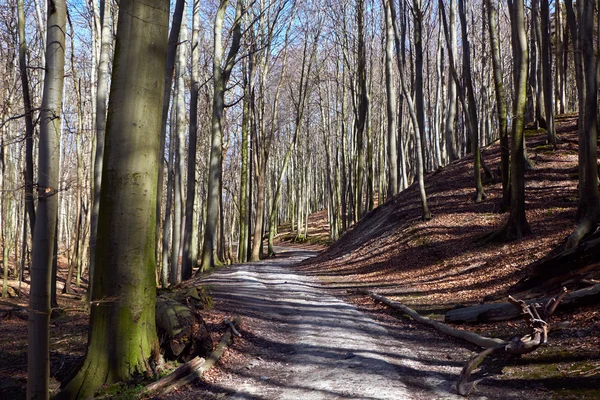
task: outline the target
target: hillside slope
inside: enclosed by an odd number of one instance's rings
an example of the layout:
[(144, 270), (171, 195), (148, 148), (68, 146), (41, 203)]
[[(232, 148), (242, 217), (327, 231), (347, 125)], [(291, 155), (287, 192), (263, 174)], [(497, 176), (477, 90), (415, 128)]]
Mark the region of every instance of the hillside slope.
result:
[[(433, 220), (422, 222), (417, 189), (414, 185), (368, 214), (338, 241), (318, 256), (302, 265), (305, 272), (319, 276), (332, 288), (345, 289), (365, 288), (404, 303), (435, 319), (442, 319), (444, 312), (459, 305), (477, 304), (489, 295), (500, 294), (524, 276), (528, 265), (545, 256), (562, 250), (565, 240), (575, 226), (575, 210), (577, 199), (577, 151), (576, 118), (564, 116), (558, 119), (558, 133), (561, 140), (556, 151), (545, 145), (545, 133), (527, 133), (527, 149), (534, 169), (526, 172), (526, 200), (527, 218), (534, 233), (521, 240), (502, 243), (481, 243), (476, 240), (501, 226), (507, 215), (495, 212), (501, 197), (501, 183), (488, 183), (485, 187), (488, 198), (479, 204), (473, 202), (472, 156), (466, 157), (426, 177), (426, 187)], [(502, 379), (538, 384), (561, 398), (600, 398), (600, 354), (600, 316), (597, 305), (556, 314), (555, 320), (569, 320), (573, 323), (568, 329), (552, 334), (548, 345), (504, 369)], [(521, 322), (460, 326), (486, 335), (510, 339), (525, 332)], [(493, 145), (483, 150), (483, 156), (490, 167), (497, 172), (500, 157), (498, 145)], [(373, 306), (366, 296), (350, 295), (355, 303), (379, 313), (391, 313), (380, 306)], [(404, 327), (411, 322), (403, 321)]]

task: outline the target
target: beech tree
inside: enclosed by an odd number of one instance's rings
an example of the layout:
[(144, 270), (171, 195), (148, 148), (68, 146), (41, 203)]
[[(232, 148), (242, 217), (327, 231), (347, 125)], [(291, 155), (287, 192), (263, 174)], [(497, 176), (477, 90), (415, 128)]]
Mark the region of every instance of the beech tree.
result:
[(207, 214), (202, 255), (201, 270), (206, 271), (220, 262), (216, 254), (217, 234), (217, 224), (220, 213), (222, 190), (222, 161), (223, 115), (225, 107), (225, 92), (241, 43), (241, 21), (243, 10), (242, 0), (237, 1), (231, 44), (227, 56), (223, 59), (224, 54), (222, 35), (223, 23), (229, 0), (221, 0), (220, 4), (215, 17), (214, 32), (213, 79), (214, 84), (211, 127), (211, 138), (209, 176), (207, 199)]
[(64, 0), (53, 0), (48, 3), (47, 22), (46, 57), (44, 85), (40, 121), (40, 134), (38, 158), (38, 173), (36, 223), (33, 233), (33, 251), (31, 271), (31, 286), (29, 300), (28, 343), (28, 373), (27, 396), (34, 399), (47, 399), (49, 395), (49, 379), (50, 375), (49, 356), (49, 326), (51, 310), (51, 298), (49, 290), (51, 286), (51, 275), (57, 222), (59, 185), (58, 181), (64, 73), (66, 43), (65, 39), (67, 8)]
[(58, 398), (89, 398), (101, 384), (130, 379), (134, 374), (146, 372), (149, 368), (150, 359), (157, 354), (158, 344), (155, 325), (155, 209), (159, 157), (162, 98), (167, 45), (167, 34), (169, 3), (163, 0), (140, 2), (136, 0), (120, 0), (114, 62), (107, 120), (105, 157), (100, 203), (95, 275), (93, 282), (88, 348), (85, 359), (79, 370), (61, 392)]

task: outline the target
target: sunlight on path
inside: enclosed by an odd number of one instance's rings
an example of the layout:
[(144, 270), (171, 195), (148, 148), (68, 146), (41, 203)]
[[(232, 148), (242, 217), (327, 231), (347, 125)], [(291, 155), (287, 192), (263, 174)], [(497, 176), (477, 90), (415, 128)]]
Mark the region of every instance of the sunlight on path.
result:
[(421, 399), (462, 398), (453, 394), (453, 382), (438, 374), (426, 371), (426, 366), (421, 364), (415, 348), (419, 346), (415, 339), (402, 341), (395, 337), (366, 314), (327, 293), (315, 278), (300, 274), (292, 269), (293, 265), (315, 253), (307, 251), (286, 252), (274, 259), (222, 269), (202, 282), (212, 286), (214, 297), (227, 303), (226, 309), (239, 314), (252, 324), (251, 331), (257, 332), (256, 342), (265, 351), (227, 381), (219, 383), (224, 390), (236, 393), (227, 398), (242, 399), (252, 398), (267, 399)]

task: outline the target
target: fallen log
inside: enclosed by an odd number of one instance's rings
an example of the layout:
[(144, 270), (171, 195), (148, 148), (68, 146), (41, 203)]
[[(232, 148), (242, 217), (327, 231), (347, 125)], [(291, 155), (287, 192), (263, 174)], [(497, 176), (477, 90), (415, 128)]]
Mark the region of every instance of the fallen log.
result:
[(380, 302), (409, 316), (417, 322), (428, 325), (447, 335), (464, 340), (483, 348), (494, 348), (498, 346), (502, 346), (507, 344), (507, 342), (501, 339), (485, 337), (465, 330), (452, 328), (451, 326), (422, 316), (412, 309), (398, 302), (393, 301), (383, 296), (368, 291), (366, 292), (361, 292), (369, 295), (375, 302)]
[[(444, 322), (461, 323), (488, 322), (505, 321), (517, 318), (522, 314), (519, 309), (509, 302), (504, 302), (500, 303), (492, 303), (454, 309), (445, 313)], [(560, 303), (560, 307), (572, 306), (591, 303), (600, 301), (600, 283), (599, 284), (568, 293)], [(551, 297), (541, 298), (543, 299), (526, 300), (526, 304), (544, 303), (551, 299)]]
[(233, 337), (236, 333), (241, 321), (240, 317), (236, 317), (232, 322), (226, 321), (228, 328), (214, 350), (207, 359), (196, 357), (179, 367), (169, 375), (145, 387), (145, 392), (157, 396), (163, 395), (186, 385), (194, 382), (198, 379), (216, 363), (222, 356), (226, 349), (232, 341)]

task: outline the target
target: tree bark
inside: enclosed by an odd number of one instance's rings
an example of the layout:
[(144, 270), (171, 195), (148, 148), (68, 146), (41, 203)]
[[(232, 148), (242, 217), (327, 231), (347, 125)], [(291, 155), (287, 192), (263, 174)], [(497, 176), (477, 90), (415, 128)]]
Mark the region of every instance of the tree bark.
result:
[(214, 43), (213, 74), (214, 86), (211, 125), (211, 141), (207, 203), (207, 214), (205, 226), (201, 271), (206, 271), (222, 261), (217, 258), (217, 225), (220, 214), (221, 201), (222, 157), (223, 116), (225, 107), (224, 98), (227, 84), (239, 50), (241, 45), (241, 18), (243, 9), (241, 0), (238, 0), (234, 22), (232, 43), (223, 66), (222, 27), (229, 1), (221, 0), (215, 19), (214, 30)]
[(556, 134), (554, 124), (553, 92), (552, 83), (552, 62), (551, 51), (552, 45), (551, 41), (550, 20), (550, 13), (549, 0), (541, 0), (541, 5), (540, 9), (541, 15), (541, 24), (542, 40), (541, 45), (542, 71), (544, 91), (544, 104), (546, 119), (547, 141), (556, 149)]
[(498, 117), (501, 152), (501, 168), (502, 190), (502, 198), (500, 208), (502, 212), (510, 206), (510, 165), (509, 154), (510, 150), (509, 146), (507, 122), (507, 109), (506, 94), (503, 81), (503, 76), (500, 49), (500, 43), (497, 24), (497, 13), (495, 0), (487, 0), (487, 12), (488, 26), (490, 37), (492, 61), (493, 73), (496, 95), (496, 106)]
[(96, 109), (96, 136), (92, 185), (92, 207), (90, 217), (90, 282), (88, 288), (89, 293), (87, 298), (91, 298), (93, 287), (93, 279), (95, 268), (95, 260), (98, 222), (98, 216), (100, 204), (100, 194), (102, 182), (102, 176), (105, 142), (106, 118), (106, 105), (108, 89), (108, 78), (110, 51), (112, 40), (111, 25), (112, 13), (111, 0), (101, 0), (100, 9), (101, 40), (100, 49), (100, 58), (98, 67)]
[(397, 133), (396, 122), (396, 97), (393, 67), (394, 47), (394, 30), (389, 2), (393, 0), (384, 0), (385, 22), (386, 41), (385, 54), (385, 67), (387, 111), (387, 133), (388, 141), (387, 145), (388, 155), (388, 195), (390, 198), (398, 193)]
[(594, 3), (586, 0), (582, 2), (582, 11), (579, 15), (580, 25), (580, 42), (583, 55), (585, 86), (585, 95), (584, 110), (580, 109), (579, 121), (583, 126), (584, 135), (580, 139), (579, 145), (584, 147), (579, 159), (580, 168), (585, 174), (585, 180), (578, 183), (584, 187), (584, 192), (579, 194), (585, 196), (585, 215), (568, 239), (566, 245), (566, 249), (575, 248), (584, 237), (594, 231), (600, 219), (600, 194), (598, 188), (597, 147), (598, 102), (597, 95), (598, 86), (597, 81), (597, 65), (594, 53)]
[(150, 359), (157, 354), (157, 340), (155, 324), (155, 264), (156, 197), (159, 158), (162, 97), (167, 46), (166, 42), (170, 2), (163, 0), (153, 0), (142, 3), (136, 0), (121, 0), (120, 5), (110, 99), (108, 108), (103, 186), (101, 193), (95, 275), (91, 310), (88, 349), (84, 362), (74, 377), (63, 389), (58, 398), (89, 398), (101, 384), (130, 379), (133, 375), (148, 372)]
[(40, 133), (38, 163), (38, 202), (35, 229), (33, 233), (33, 253), (31, 271), (31, 284), (29, 302), (28, 341), (28, 374), (27, 395), (28, 399), (47, 399), (49, 395), (49, 322), (51, 310), (50, 293), (52, 263), (57, 220), (59, 181), (59, 164), (62, 102), (65, 57), (66, 5), (64, 0), (49, 0), (47, 16), (46, 59), (44, 84), (40, 122)]
[(187, 188), (185, 204), (185, 212), (182, 266), (182, 279), (187, 281), (192, 275), (192, 270), (197, 261), (193, 255), (195, 252), (192, 245), (194, 233), (196, 229), (194, 222), (196, 195), (197, 188), (196, 181), (197, 176), (196, 171), (198, 120), (198, 99), (200, 87), (199, 80), (199, 56), (200, 52), (199, 47), (200, 25), (200, 0), (194, 0), (192, 4), (192, 34), (191, 47), (192, 51), (191, 58), (191, 79), (190, 102), (189, 136), (188, 153), (187, 178)]

